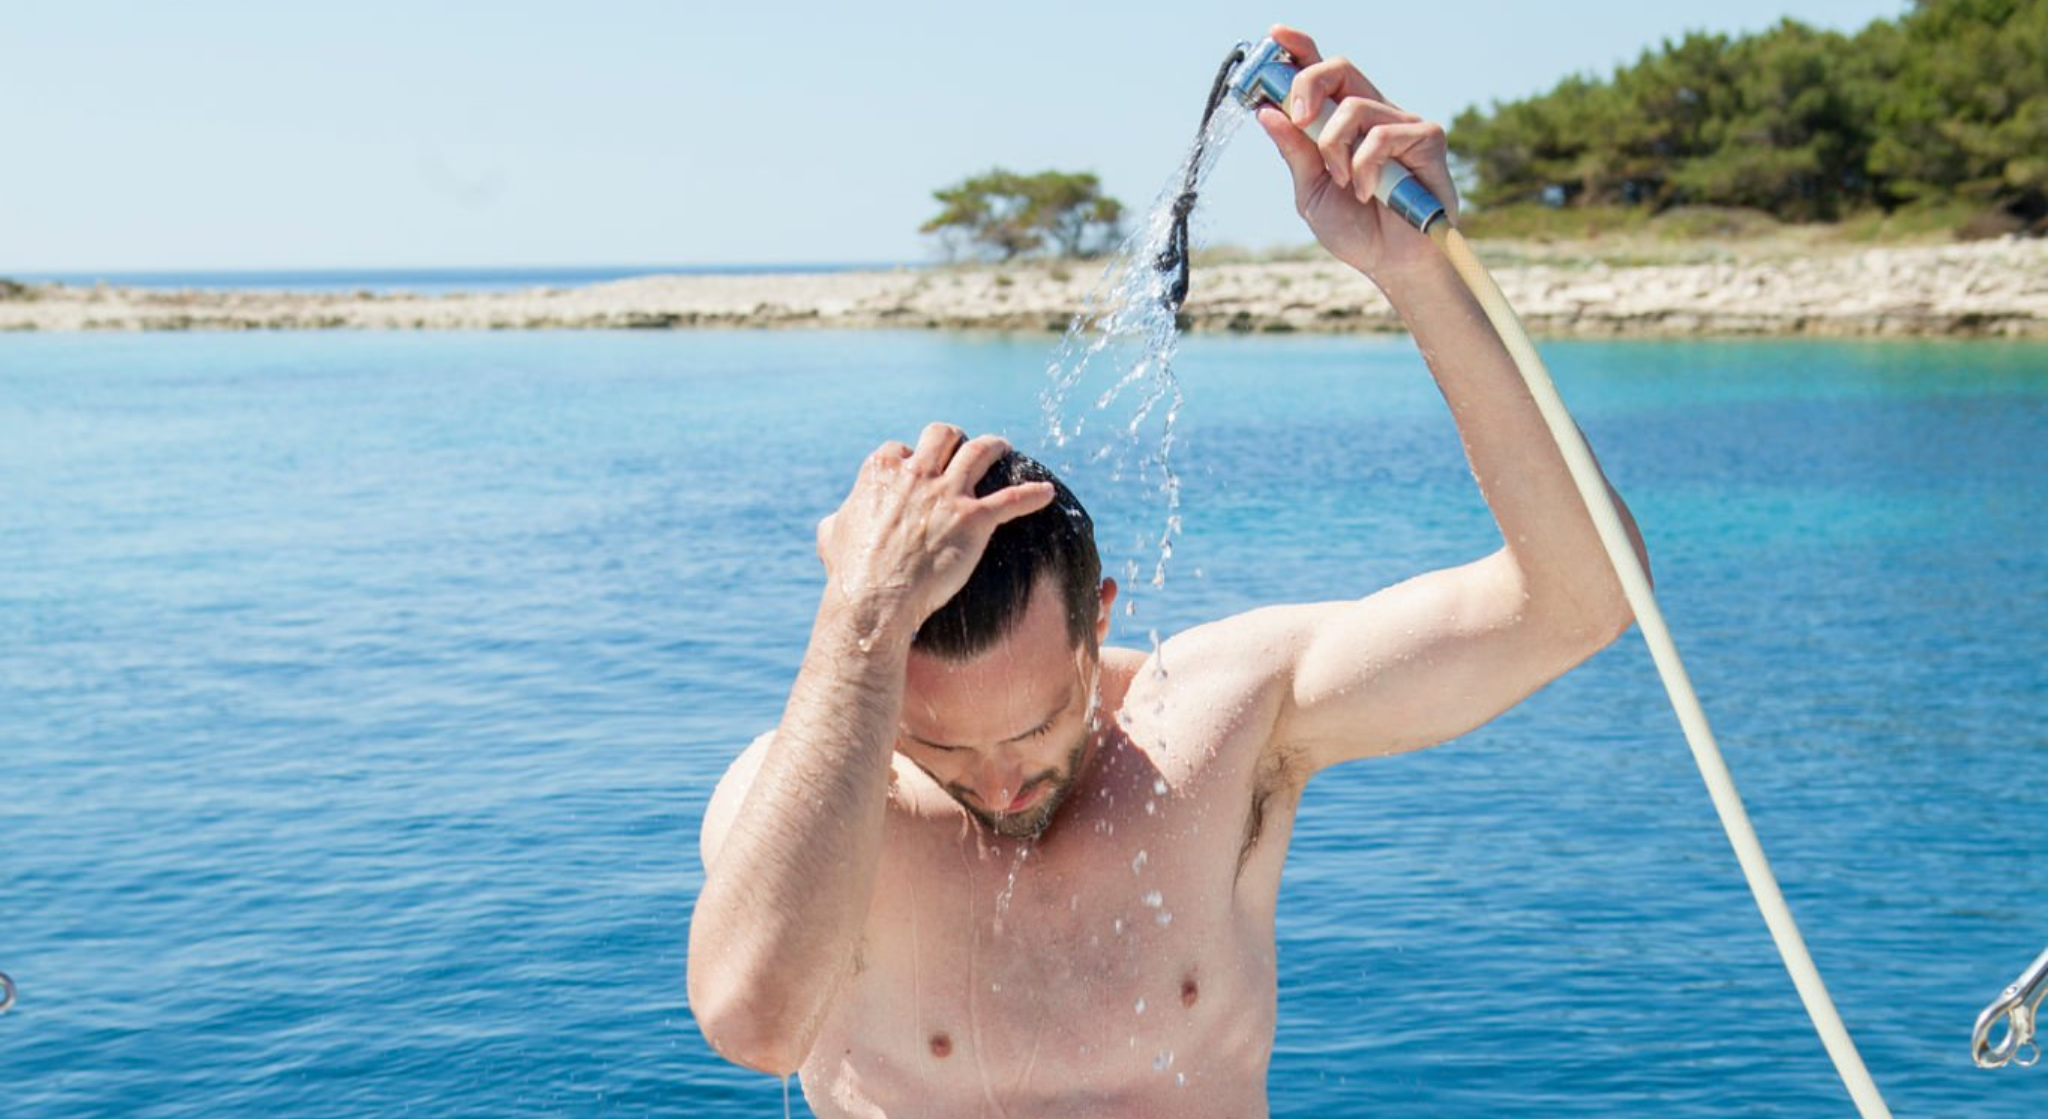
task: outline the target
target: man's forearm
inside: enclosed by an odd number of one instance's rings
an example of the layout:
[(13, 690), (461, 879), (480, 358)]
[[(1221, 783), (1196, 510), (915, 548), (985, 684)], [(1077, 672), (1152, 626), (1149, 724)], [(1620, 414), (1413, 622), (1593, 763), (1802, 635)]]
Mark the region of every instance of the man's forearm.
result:
[(785, 1074), (801, 1061), (839, 984), (850, 969), (873, 891), (885, 823), (890, 767), (902, 700), (909, 633), (880, 606), (846, 601), (836, 588), (828, 590), (782, 720), (734, 821), (708, 869), (691, 927), (690, 982), (692, 1006), (710, 1041), (735, 1061)]
[[(1376, 278), (1417, 342), (1453, 414), (1471, 467), (1534, 605), (1561, 604), (1580, 614), (1627, 613), (1594, 527), (1562, 457), (1511, 357), (1473, 296), (1444, 258), (1435, 255), (1395, 276)], [(1625, 524), (1634, 537), (1634, 525), (1616, 497)]]

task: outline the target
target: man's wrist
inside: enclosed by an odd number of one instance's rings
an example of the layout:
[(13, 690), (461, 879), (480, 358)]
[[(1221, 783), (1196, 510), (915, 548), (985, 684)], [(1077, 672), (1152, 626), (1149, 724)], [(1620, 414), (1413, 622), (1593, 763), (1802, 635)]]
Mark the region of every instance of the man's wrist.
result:
[(868, 656), (905, 656), (923, 619), (916, 616), (903, 597), (879, 590), (850, 591), (831, 583), (823, 595), (814, 629), (817, 636), (826, 639), (838, 652)]
[(1380, 269), (1370, 277), (1411, 333), (1417, 333), (1425, 322), (1441, 325), (1449, 322), (1466, 323), (1479, 313), (1470, 291), (1446, 258), (1437, 253), (1434, 258), (1410, 261), (1395, 269)]
[(1431, 246), (1429, 251), (1408, 254), (1396, 261), (1383, 261), (1373, 269), (1359, 269), (1397, 305), (1404, 299), (1414, 296), (1433, 299), (1445, 289), (1462, 289), (1462, 283), (1444, 255)]

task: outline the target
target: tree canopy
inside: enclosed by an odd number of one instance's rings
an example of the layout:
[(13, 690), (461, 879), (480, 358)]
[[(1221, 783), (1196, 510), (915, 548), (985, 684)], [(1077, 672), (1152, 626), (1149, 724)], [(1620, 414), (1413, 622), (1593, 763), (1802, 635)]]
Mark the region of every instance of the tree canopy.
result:
[(933, 192), (943, 210), (920, 227), (923, 233), (940, 235), (951, 256), (963, 250), (1004, 260), (1039, 252), (1071, 258), (1098, 255), (1113, 247), (1120, 237), (1123, 208), (1119, 201), (1102, 193), (1097, 175), (1049, 170), (1027, 175), (996, 168)]
[(1897, 21), (1876, 21), (1851, 36), (1788, 20), (1763, 33), (1738, 37), (1692, 33), (1617, 69), (1611, 79), (1570, 76), (1544, 95), (1459, 113), (1449, 133), (1450, 148), (1476, 181), (1472, 199), (1481, 205), (1539, 201), (1557, 205), (1722, 205), (1760, 208), (1790, 220), (1832, 219), (1854, 209), (1956, 194), (2038, 223), (2048, 210), (2048, 0), (1920, 0)]

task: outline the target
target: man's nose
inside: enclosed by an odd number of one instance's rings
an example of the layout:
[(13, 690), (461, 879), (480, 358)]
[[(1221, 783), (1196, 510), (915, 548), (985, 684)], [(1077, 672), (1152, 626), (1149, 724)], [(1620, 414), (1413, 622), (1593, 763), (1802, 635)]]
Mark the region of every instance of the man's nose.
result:
[(988, 809), (999, 812), (1005, 810), (1020, 792), (1025, 779), (1023, 767), (1014, 757), (999, 755), (984, 760), (977, 782), (977, 794)]

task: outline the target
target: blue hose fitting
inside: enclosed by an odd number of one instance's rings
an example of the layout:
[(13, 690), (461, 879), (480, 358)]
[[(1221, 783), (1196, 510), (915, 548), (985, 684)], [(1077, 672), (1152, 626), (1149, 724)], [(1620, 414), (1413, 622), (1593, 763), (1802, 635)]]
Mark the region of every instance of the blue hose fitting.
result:
[(1406, 171), (1390, 165), (1381, 172), (1383, 183), (1390, 173), (1398, 173), (1399, 177), (1389, 188), (1377, 192), (1382, 202), (1419, 231), (1426, 233), (1434, 222), (1446, 216), (1446, 208), (1426, 187)]

